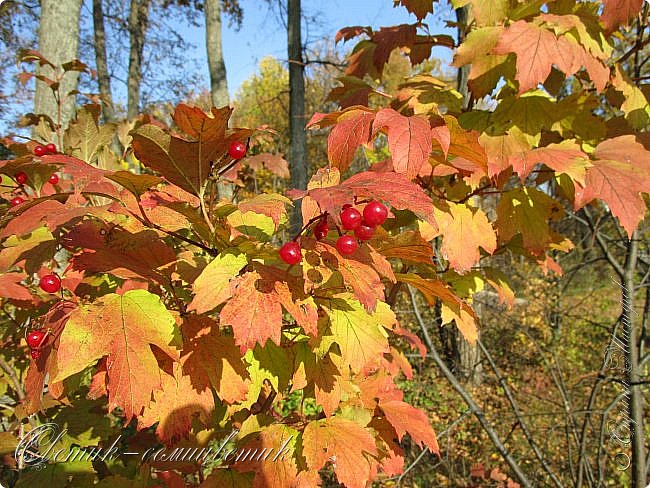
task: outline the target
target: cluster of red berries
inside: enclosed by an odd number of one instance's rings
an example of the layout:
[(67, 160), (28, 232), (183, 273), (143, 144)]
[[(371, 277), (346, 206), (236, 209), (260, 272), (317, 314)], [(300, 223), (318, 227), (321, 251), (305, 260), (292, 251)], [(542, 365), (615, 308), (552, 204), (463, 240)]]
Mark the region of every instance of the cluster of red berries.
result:
[(31, 357), (35, 360), (41, 357), (42, 351), (41, 349), (48, 335), (48, 331), (44, 331), (43, 329), (35, 329), (29, 333), (26, 337), (26, 341), (30, 349)]
[[(50, 143), (44, 146), (40, 145), (35, 146), (33, 150), (33, 154), (39, 157), (48, 154), (57, 154), (57, 149), (54, 143)], [(28, 180), (28, 176), (25, 172), (21, 171), (14, 175), (14, 179), (18, 185), (22, 186), (26, 184)], [(11, 207), (14, 207), (24, 203), (25, 199), (19, 195), (10, 200)], [(56, 185), (59, 181), (59, 177), (55, 174), (51, 174), (48, 180), (49, 184)]]
[(56, 154), (57, 150), (56, 145), (52, 143), (49, 143), (45, 145), (36, 145), (33, 150), (34, 155), (38, 156), (39, 157), (46, 155), (52, 154)]
[[(388, 209), (380, 202), (374, 200), (367, 203), (362, 213), (350, 204), (344, 205), (339, 215), (343, 229), (354, 232), (354, 237), (350, 235), (341, 235), (336, 242), (336, 249), (343, 255), (351, 255), (358, 249), (358, 241), (367, 241), (373, 237), (376, 227), (384, 223), (388, 215)], [(286, 263), (291, 265), (299, 263), (302, 258), (300, 245), (294, 240), (283, 245), (279, 253), (281, 259)], [(318, 241), (325, 238), (329, 231), (328, 214), (324, 214), (313, 227), (313, 234)]]

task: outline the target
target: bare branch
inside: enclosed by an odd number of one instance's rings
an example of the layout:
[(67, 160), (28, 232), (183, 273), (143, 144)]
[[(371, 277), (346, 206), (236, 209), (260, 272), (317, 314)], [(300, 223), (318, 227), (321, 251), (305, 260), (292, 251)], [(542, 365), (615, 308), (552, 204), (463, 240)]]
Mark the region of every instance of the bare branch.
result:
[(428, 356), (435, 362), (451, 385), (462, 398), (490, 438), (494, 446), (508, 464), (519, 481), (523, 486), (528, 488), (533, 486), (517, 462), (503, 443), (496, 432), (487, 419), (483, 411), (474, 400), (470, 393), (463, 387), (438, 354), (429, 334), (427, 325), (420, 313), (415, 295), (411, 287), (408, 287), (415, 316), (425, 338), (429, 351)]

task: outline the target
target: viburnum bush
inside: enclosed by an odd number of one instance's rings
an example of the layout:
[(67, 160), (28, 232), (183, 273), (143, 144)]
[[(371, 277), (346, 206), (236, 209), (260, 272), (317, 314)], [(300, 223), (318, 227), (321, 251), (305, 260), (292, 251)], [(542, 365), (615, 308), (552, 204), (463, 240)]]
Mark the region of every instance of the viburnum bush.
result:
[[(19, 380), (8, 384), (20, 402), (11, 414), (16, 421), (3, 445), (17, 444), (20, 434), (47, 418), (68, 430), (69, 445), (109, 445), (119, 431), (128, 452), (162, 443), (168, 447), (209, 446), (229, 436), (238, 448), (286, 449), (278, 460), (225, 459), (210, 466), (122, 457), (100, 463), (87, 461), (48, 464), (45, 469), (24, 472), (19, 484), (76, 478), (72, 486), (120, 486), (137, 477), (143, 486), (199, 486), (310, 487), (320, 485), (323, 469), (349, 488), (363, 488), (372, 480), (398, 475), (405, 468), (401, 442), (407, 434), (414, 445), (439, 453), (435, 433), (426, 414), (403, 401), (396, 379), (413, 375), (403, 350), (410, 347), (425, 357), (427, 351), (418, 337), (400, 326), (392, 306), (399, 286), (414, 286), (432, 305), (439, 301), (444, 325), (457, 327), (470, 343), (477, 338), (476, 315), (467, 298), (485, 284), (494, 287), (505, 303), (514, 299), (506, 278), (496, 268), (479, 265), (482, 258), (499, 253), (518, 253), (552, 272), (562, 272), (552, 256), (573, 247), (552, 225), (564, 213), (601, 199), (630, 236), (645, 214), (643, 194), (650, 192), (649, 140), (639, 129), (650, 117), (645, 94), (611, 61), (614, 28), (635, 16), (641, 4), (615, 10), (610, 0), (599, 18), (598, 3), (498, 1), (499, 9), (470, 0), (472, 17), (466, 40), (458, 47), (450, 37), (422, 32), (421, 20), (433, 9), (433, 2), (400, 0), (420, 21), (376, 31), (366, 27), (343, 28), (338, 38), (366, 37), (354, 48), (343, 84), (336, 92), (342, 111), (312, 116), (310, 129), (329, 128), (327, 165), (314, 174), (306, 189), (228, 201), (218, 194), (219, 183), (254, 153), (261, 130), (228, 127), (231, 108), (213, 108), (208, 112), (183, 104), (176, 106), (171, 127), (144, 115), (128, 127), (99, 123), (99, 106), (85, 105), (67, 129), (31, 114), (26, 123), (38, 124), (39, 141), (4, 140), (17, 158), (0, 162), (5, 210), (0, 223), (0, 293), (7, 321), (3, 327), (3, 365)], [(368, 107), (391, 51), (401, 48), (415, 64), (429, 57), (434, 45), (456, 48), (455, 66), (470, 64), (469, 87), (473, 98), (493, 95), (495, 110), (464, 109), (460, 92), (427, 74), (408, 79), (386, 106)], [(360, 146), (387, 144), (391, 158), (350, 175), (350, 166)], [(278, 244), (291, 202), (300, 199), (304, 228)], [(105, 169), (130, 154), (144, 167), (140, 173)], [(602, 94), (617, 103), (615, 119), (592, 112)], [(126, 147), (118, 156), (111, 149), (116, 134)], [(23, 58), (48, 63), (34, 52)], [(63, 69), (87, 69), (76, 61)]]

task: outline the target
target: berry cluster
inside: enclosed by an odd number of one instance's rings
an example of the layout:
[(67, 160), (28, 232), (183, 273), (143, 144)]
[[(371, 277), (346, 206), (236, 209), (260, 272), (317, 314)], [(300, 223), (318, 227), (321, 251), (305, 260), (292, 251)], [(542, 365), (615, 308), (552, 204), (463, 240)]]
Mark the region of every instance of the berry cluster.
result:
[[(351, 255), (358, 249), (358, 241), (366, 241), (371, 239), (377, 226), (382, 225), (388, 216), (388, 210), (385, 205), (380, 202), (374, 200), (367, 203), (362, 213), (350, 204), (344, 205), (339, 215), (343, 229), (347, 231), (353, 231), (354, 235), (340, 235), (336, 242), (336, 248), (341, 255)], [(294, 240), (283, 245), (279, 252), (280, 258), (286, 263), (291, 265), (299, 263), (302, 258), (300, 245)], [(313, 227), (313, 234), (317, 240), (322, 240), (327, 236), (329, 229), (328, 214), (324, 213)]]
[(33, 150), (34, 155), (38, 156), (39, 157), (46, 155), (52, 154), (56, 154), (57, 150), (56, 145), (52, 143), (49, 143), (45, 145), (36, 145)]
[[(56, 144), (50, 143), (46, 145), (36, 145), (33, 150), (33, 154), (38, 157), (49, 154), (57, 154)], [(28, 182), (28, 176), (25, 172), (21, 171), (15, 174), (14, 177), (15, 182), (21, 187)], [(15, 207), (25, 202), (25, 198), (21, 196), (16, 196), (10, 200), (11, 207)], [(57, 174), (53, 174), (48, 178), (48, 182), (53, 185), (57, 185), (59, 181), (59, 177)]]
[(44, 331), (43, 329), (35, 329), (29, 333), (26, 337), (26, 341), (30, 349), (31, 357), (35, 360), (41, 357), (42, 351), (41, 349), (48, 335), (48, 331)]

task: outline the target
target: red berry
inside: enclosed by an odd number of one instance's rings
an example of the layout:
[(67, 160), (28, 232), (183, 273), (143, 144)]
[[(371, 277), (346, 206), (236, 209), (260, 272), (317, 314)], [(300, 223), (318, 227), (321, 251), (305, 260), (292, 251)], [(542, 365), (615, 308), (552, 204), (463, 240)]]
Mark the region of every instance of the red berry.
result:
[(45, 147), (47, 155), (48, 154), (55, 154), (57, 153), (57, 149), (55, 144), (51, 143), (48, 143)]
[(358, 247), (358, 243), (354, 238), (350, 236), (346, 235), (339, 237), (336, 243), (336, 247), (339, 252), (343, 255), (349, 255), (353, 253)]
[(362, 217), (360, 212), (354, 208), (350, 207), (345, 209), (340, 212), (340, 217), (344, 230), (353, 230), (358, 227), (361, 223)]
[(280, 250), (279, 254), (282, 260), (286, 263), (291, 265), (299, 263), (301, 261), (302, 257), (300, 245), (297, 242), (291, 241), (284, 244)]
[(16, 197), (15, 197), (10, 201), (12, 208), (21, 204), (25, 201), (22, 197), (18, 196)]
[(229, 155), (234, 159), (242, 159), (246, 155), (247, 149), (246, 145), (240, 141), (235, 141), (230, 144), (228, 151)]
[(34, 147), (33, 151), (34, 155), (39, 156), (39, 157), (44, 156), (47, 152), (46, 147), (42, 145), (38, 145)]
[(26, 183), (28, 179), (28, 177), (26, 173), (24, 172), (19, 172), (15, 174), (15, 181), (20, 185), (22, 185)]
[(371, 239), (374, 234), (375, 230), (375, 226), (370, 226), (364, 221), (362, 221), (361, 225), (355, 229), (354, 233), (357, 238), (362, 241), (366, 241)]
[(30, 348), (35, 349), (41, 347), (41, 346), (46, 336), (45, 330), (37, 329), (30, 332), (26, 337), (26, 341)]
[(61, 287), (61, 280), (57, 275), (53, 274), (48, 274), (40, 278), (39, 284), (40, 288), (44, 291), (48, 293), (56, 293)]
[(41, 357), (42, 353), (40, 349), (31, 349), (30, 354), (31, 354), (31, 358), (35, 360), (39, 359)]
[(320, 241), (326, 237), (329, 231), (329, 225), (326, 218), (322, 219), (314, 227), (313, 232), (316, 239)]
[(352, 206), (351, 204), (347, 203), (346, 205), (345, 203), (342, 207), (342, 210), (344, 210), (348, 208), (351, 208)]
[(48, 180), (52, 185), (56, 185), (58, 183), (59, 179), (59, 177), (55, 174), (51, 174)]
[(373, 226), (381, 225), (386, 219), (388, 215), (388, 211), (386, 207), (381, 203), (373, 200), (366, 205), (363, 211), (363, 215), (364, 219), (368, 225)]

